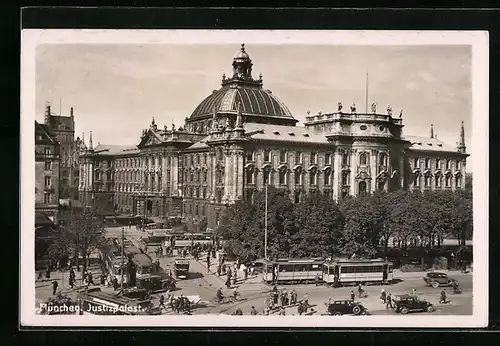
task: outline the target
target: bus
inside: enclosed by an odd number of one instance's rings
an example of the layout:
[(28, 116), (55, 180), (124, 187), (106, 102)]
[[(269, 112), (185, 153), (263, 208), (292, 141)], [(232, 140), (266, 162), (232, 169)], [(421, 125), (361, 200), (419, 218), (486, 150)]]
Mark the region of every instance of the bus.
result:
[(79, 314), (83, 315), (87, 314), (94, 315), (157, 315), (161, 314), (159, 308), (154, 308), (151, 300), (139, 300), (104, 292), (99, 288), (92, 288), (79, 293), (77, 300), (79, 308)]
[(264, 278), (265, 283), (282, 284), (290, 284), (315, 282), (318, 276), (321, 281), (322, 275), (322, 269), (325, 261), (321, 258), (312, 258), (308, 259), (279, 259), (275, 261), (268, 261), (265, 263)]
[(382, 259), (338, 259), (326, 262), (322, 266), (323, 272), (323, 281), (327, 284), (336, 287), (344, 285), (367, 284), (386, 284), (392, 282), (393, 278), (393, 263)]

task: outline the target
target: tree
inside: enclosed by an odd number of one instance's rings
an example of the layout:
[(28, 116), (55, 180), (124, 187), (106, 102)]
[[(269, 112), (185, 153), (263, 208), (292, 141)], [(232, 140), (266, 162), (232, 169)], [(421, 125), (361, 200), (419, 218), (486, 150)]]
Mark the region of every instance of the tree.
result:
[(75, 254), (77, 262), (80, 254), (83, 259), (83, 271), (87, 270), (87, 262), (90, 255), (93, 251), (99, 248), (107, 242), (104, 236), (105, 231), (101, 219), (94, 210), (88, 209), (83, 209), (85, 210), (74, 211), (71, 215), (70, 219), (60, 229), (53, 245), (54, 251), (61, 251), (60, 249), (66, 248), (68, 253), (74, 252)]
[(472, 173), (466, 173), (465, 176), (465, 184), (464, 189), (467, 191), (472, 191), (473, 187), (473, 177)]
[(340, 253), (339, 243), (341, 241), (344, 224), (344, 216), (340, 211), (335, 201), (323, 194), (317, 193), (311, 193), (304, 200), (295, 206), (294, 213), (295, 225), (289, 228), (294, 232), (289, 239), (291, 240), (290, 253), (291, 257), (331, 257)]
[[(253, 203), (242, 200), (227, 208), (222, 216), (219, 232), (222, 238), (226, 239), (225, 250), (231, 255), (239, 257), (264, 257), (264, 245), (265, 223), (265, 191), (260, 191), (255, 194)], [(268, 189), (268, 210), (267, 217), (268, 225), (267, 229), (268, 237), (268, 257), (272, 258), (282, 256), (288, 256), (289, 248), (288, 235), (293, 233), (293, 210), (294, 206), (286, 192), (270, 187)]]
[(345, 218), (344, 231), (344, 235), (342, 239), (341, 251), (344, 255), (351, 256), (355, 254), (356, 256), (369, 257), (373, 256), (377, 251), (378, 244), (380, 237), (377, 231), (377, 216), (376, 218), (377, 208), (372, 204), (373, 198), (370, 196), (359, 196), (359, 197), (348, 199), (342, 203), (341, 208)]

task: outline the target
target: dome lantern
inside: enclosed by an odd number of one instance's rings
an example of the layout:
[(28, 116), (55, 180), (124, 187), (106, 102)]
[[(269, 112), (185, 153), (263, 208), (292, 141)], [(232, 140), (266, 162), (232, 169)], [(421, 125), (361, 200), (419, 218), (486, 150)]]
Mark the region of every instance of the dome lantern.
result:
[(252, 80), (252, 68), (253, 64), (249, 56), (245, 50), (245, 44), (241, 44), (241, 48), (239, 52), (235, 56), (233, 60), (233, 77), (242, 80)]

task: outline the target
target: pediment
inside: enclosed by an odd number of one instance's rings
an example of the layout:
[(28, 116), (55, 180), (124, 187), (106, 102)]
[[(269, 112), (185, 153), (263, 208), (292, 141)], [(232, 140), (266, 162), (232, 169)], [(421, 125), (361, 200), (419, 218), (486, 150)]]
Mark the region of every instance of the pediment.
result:
[(140, 144), (138, 146), (142, 147), (154, 145), (162, 144), (162, 140), (158, 137), (158, 135), (149, 130), (143, 134)]

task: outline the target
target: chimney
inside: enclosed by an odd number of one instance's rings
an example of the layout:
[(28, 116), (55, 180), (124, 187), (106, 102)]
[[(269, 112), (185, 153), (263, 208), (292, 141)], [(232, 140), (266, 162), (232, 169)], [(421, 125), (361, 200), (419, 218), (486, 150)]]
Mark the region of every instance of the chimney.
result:
[(430, 133), (430, 137), (431, 139), (434, 138), (434, 133), (433, 124), (431, 124)]
[(70, 109), (70, 116), (73, 117), (74, 115), (74, 110), (72, 106)]
[(47, 101), (45, 107), (44, 124), (49, 125), (50, 123), (51, 113), (51, 109), (49, 101), (48, 103)]

